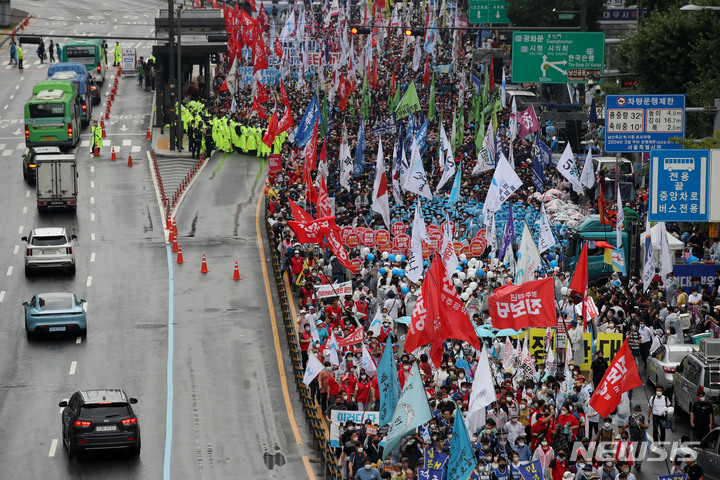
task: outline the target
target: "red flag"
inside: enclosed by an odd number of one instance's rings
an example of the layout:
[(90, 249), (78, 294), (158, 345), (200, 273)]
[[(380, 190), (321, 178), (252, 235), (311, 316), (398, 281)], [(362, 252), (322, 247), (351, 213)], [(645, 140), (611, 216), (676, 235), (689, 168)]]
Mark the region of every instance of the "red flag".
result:
[(257, 12), (256, 1), (257, 0), (250, 0), (251, 9), (253, 13)]
[(335, 223), (335, 216), (325, 217), (309, 222), (293, 221), (288, 221), (288, 224), (295, 233), (300, 243), (319, 243), (328, 232), (333, 231), (337, 231), (338, 227)]
[(262, 107), (257, 101), (257, 99), (255, 99), (253, 103), (253, 105), (252, 110), (257, 112), (260, 119), (266, 119), (268, 118), (266, 113)]
[(394, 70), (393, 69), (391, 80), (391, 84), (390, 86), (393, 93), (394, 96), (396, 85), (396, 75)]
[(319, 161), (322, 162), (326, 162), (327, 160), (327, 135), (324, 140), (320, 155), (319, 156)]
[[(351, 263), (345, 248), (338, 238), (338, 236), (335, 232), (335, 230), (331, 230), (326, 234), (325, 239), (327, 245), (341, 264), (347, 268), (352, 269), (354, 268)], [(362, 328), (358, 330), (363, 330)]]
[(266, 48), (265, 42), (261, 34), (257, 33), (259, 34), (254, 35), (254, 45), (252, 49), (253, 53), (254, 62), (253, 67), (253, 73), (256, 73), (258, 71), (267, 69), (268, 67)]
[(289, 99), (287, 95), (283, 79), (281, 77), (280, 82), (280, 88), (281, 100), (284, 106), (285, 105), (288, 109), (290, 108), (290, 104)]
[(586, 298), (589, 279), (587, 241), (583, 246), (579, 259), (575, 267), (575, 270), (569, 285), (569, 289), (578, 293), (584, 298)]
[(225, 91), (229, 89), (227, 85), (227, 82), (228, 76), (226, 76), (223, 82), (223, 83), (219, 89), (221, 91)]
[(305, 161), (305, 168), (311, 171), (316, 170), (317, 152), (317, 146), (318, 126), (319, 120), (316, 120), (311, 140), (306, 144), (305, 149), (304, 155)]
[(297, 221), (306, 223), (314, 221), (314, 218), (307, 212), (299, 206), (291, 199), (289, 199), (289, 204), (293, 215), (293, 219)]
[(493, 59), (491, 56), (491, 60), (489, 70), (489, 90), (493, 90), (495, 86), (494, 79), (494, 66)]
[(259, 11), (256, 19), (258, 23), (261, 27), (262, 31), (266, 31), (268, 27), (269, 23), (268, 17), (265, 10), (263, 3), (261, 3)]
[(283, 48), (282, 43), (281, 43), (279, 38), (276, 37), (275, 44), (275, 52), (278, 57), (282, 60), (283, 54)]
[(429, 54), (426, 54), (425, 60), (424, 75), (424, 87), (427, 88), (430, 82), (430, 75), (429, 58)]
[(343, 72), (340, 78), (338, 90), (340, 102), (339, 100), (339, 110), (342, 111), (346, 108), (347, 100), (349, 96), (350, 92), (350, 85), (348, 85)]
[(278, 126), (277, 113), (275, 109), (269, 123), (268, 127), (264, 136), (262, 140), (265, 145), (269, 148), (271, 147), (278, 133)]
[(278, 134), (279, 134), (288, 130), (294, 126), (294, 121), (291, 110), (287, 105), (285, 112), (278, 125)]
[(200, 0), (195, 0), (195, 3), (194, 4), (195, 8), (201, 8), (201, 5)]
[(501, 329), (507, 328), (518, 329), (528, 327), (557, 327), (557, 320), (554, 291), (554, 282), (552, 277), (540, 280), (528, 281), (518, 285), (508, 284), (497, 288), (488, 300), (489, 311), (493, 321), (493, 327)]
[(339, 347), (345, 347), (357, 344), (363, 342), (365, 337), (365, 332), (364, 328), (357, 328), (352, 334), (344, 338), (337, 341)]
[(639, 374), (635, 360), (628, 344), (628, 340), (626, 338), (622, 346), (611, 363), (609, 367), (598, 386), (596, 388), (589, 402), (590, 406), (599, 413), (601, 419), (606, 417), (612, 413), (620, 403), (622, 394), (644, 384), (643, 383)]
[(318, 217), (326, 217), (332, 215), (332, 210), (326, 185), (325, 178), (321, 176), (318, 196), (317, 209), (318, 213)]
[(378, 81), (377, 72), (378, 67), (377, 62), (377, 57), (374, 57), (371, 78), (371, 87), (376, 90)]
[(262, 85), (257, 79), (256, 81), (256, 92), (255, 101), (256, 101), (260, 104), (264, 103), (270, 100), (270, 96)]
[(217, 0), (213, 0), (212, 3), (212, 8), (215, 9), (219, 9), (220, 7), (220, 6), (217, 2)]

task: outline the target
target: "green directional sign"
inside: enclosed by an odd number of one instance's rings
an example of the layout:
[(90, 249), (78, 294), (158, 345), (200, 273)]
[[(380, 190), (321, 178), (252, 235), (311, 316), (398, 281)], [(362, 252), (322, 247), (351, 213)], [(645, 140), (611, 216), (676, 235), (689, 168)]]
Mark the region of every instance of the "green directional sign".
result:
[(513, 83), (587, 83), (589, 79), (602, 76), (604, 71), (604, 56), (605, 34), (601, 32), (527, 32), (517, 31), (512, 33), (512, 69), (511, 78)]
[(507, 5), (506, 0), (469, 0), (469, 12), (468, 10), (469, 23), (474, 24), (504, 24), (509, 23), (506, 13)]

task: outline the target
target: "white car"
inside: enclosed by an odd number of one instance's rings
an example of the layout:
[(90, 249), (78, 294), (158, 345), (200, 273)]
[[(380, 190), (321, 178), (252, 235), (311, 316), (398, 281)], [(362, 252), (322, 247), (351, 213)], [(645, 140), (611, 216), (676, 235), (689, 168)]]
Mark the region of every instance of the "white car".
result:
[(34, 271), (42, 269), (58, 269), (65, 270), (71, 275), (75, 275), (76, 268), (74, 251), (76, 235), (69, 235), (66, 229), (61, 227), (52, 227), (48, 228), (38, 228), (31, 230), (30, 235), (21, 237), (27, 243), (25, 251), (25, 274), (29, 275)]

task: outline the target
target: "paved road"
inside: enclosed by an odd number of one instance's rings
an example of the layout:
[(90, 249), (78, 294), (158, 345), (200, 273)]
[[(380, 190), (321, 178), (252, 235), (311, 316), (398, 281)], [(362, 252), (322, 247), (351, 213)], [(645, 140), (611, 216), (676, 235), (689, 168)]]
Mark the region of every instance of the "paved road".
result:
[[(46, 77), (46, 65), (40, 65), (29, 45), (24, 73), (0, 64), (0, 79), (7, 94), (0, 108), (0, 151), (2, 174), (0, 229), (0, 314), (4, 320), (0, 354), (0, 435), (9, 440), (0, 452), (3, 478), (160, 479), (232, 478), (245, 471), (252, 478), (308, 478), (308, 445), (302, 440), (307, 430), (291, 421), (285, 399), (295, 397), (294, 390), (286, 394), (281, 385), (255, 227), (255, 212), (264, 179), (261, 160), (249, 157), (214, 157), (205, 167), (179, 211), (177, 219), (186, 265), (172, 264), (172, 280), (168, 267), (169, 254), (147, 156), (151, 141), (143, 139), (150, 117), (151, 93), (140, 91), (132, 78), (122, 79), (106, 127), (108, 135), (100, 158), (89, 157), (89, 133), (85, 131), (77, 151), (80, 197), (76, 216), (62, 211), (39, 215), (34, 204), (34, 186), (24, 183), (21, 170), (23, 106), (32, 85)], [(142, 427), (143, 452), (137, 461), (117, 452), (95, 453), (80, 461), (69, 461), (61, 445), (58, 403), (79, 388), (120, 387), (139, 399), (137, 409)], [(14, 4), (40, 16), (29, 31), (53, 34), (103, 33), (148, 36), (157, 10), (164, 2), (130, 1), (107, 2), (34, 0)], [(25, 339), (21, 302), (43, 291), (72, 291), (87, 300), (88, 339), (54, 338), (29, 342)], [(34, 226), (65, 226), (78, 236), (76, 277), (52, 276), (24, 277), (21, 237)], [(169, 325), (173, 332), (173, 376), (168, 384)], [(148, 56), (152, 43), (134, 41), (138, 54)], [(199, 274), (201, 254), (207, 255), (211, 273)], [(240, 261), (242, 281), (231, 280), (235, 260)], [(166, 423), (169, 392), (173, 397), (171, 423)], [(109, 144), (119, 150), (117, 162), (111, 162)], [(111, 66), (103, 93), (108, 91), (115, 71)], [(126, 167), (128, 153), (132, 153), (135, 167)]]

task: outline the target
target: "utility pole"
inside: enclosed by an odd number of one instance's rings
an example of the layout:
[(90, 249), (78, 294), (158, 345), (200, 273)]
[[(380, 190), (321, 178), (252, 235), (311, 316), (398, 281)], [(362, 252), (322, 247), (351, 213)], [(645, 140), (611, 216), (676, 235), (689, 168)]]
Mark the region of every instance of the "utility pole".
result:
[(176, 128), (177, 117), (176, 102), (176, 89), (174, 47), (174, 0), (168, 0), (168, 44), (169, 70), (168, 74), (169, 114), (169, 126), (170, 124), (169, 135), (170, 139), (169, 146), (169, 150), (175, 150)]
[(583, 32), (587, 31), (587, 0), (580, 0), (580, 27)]

